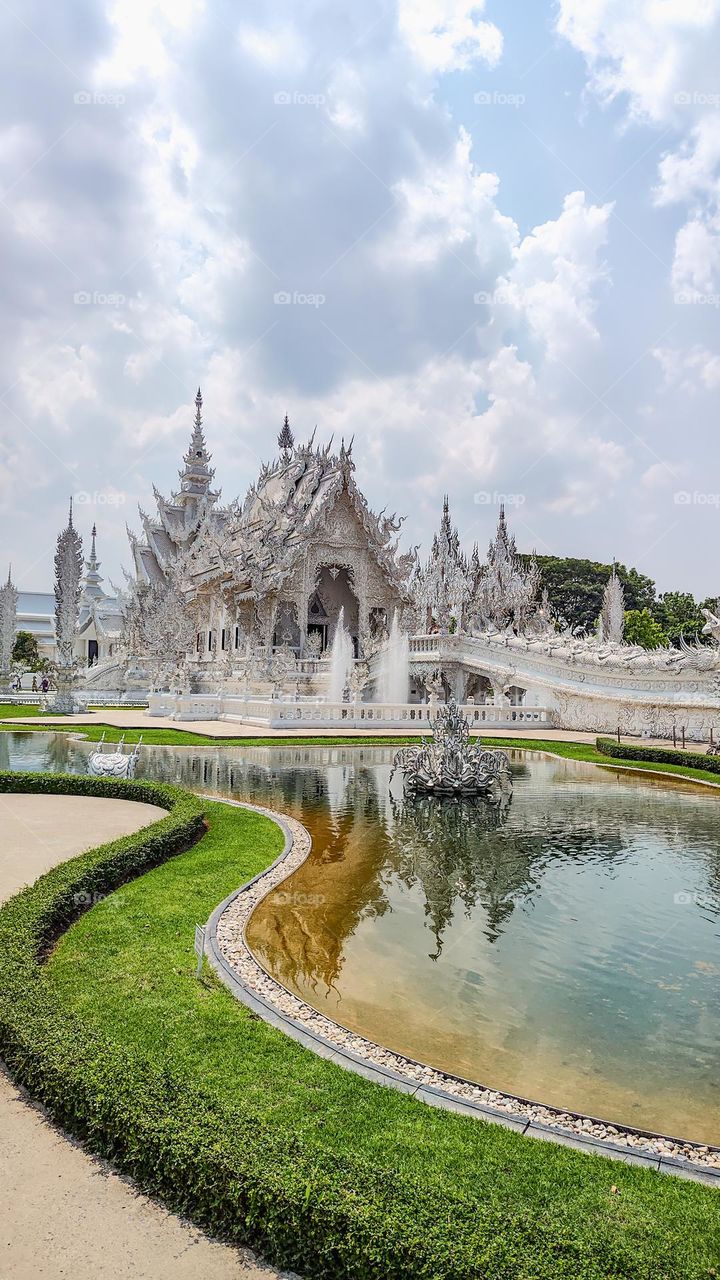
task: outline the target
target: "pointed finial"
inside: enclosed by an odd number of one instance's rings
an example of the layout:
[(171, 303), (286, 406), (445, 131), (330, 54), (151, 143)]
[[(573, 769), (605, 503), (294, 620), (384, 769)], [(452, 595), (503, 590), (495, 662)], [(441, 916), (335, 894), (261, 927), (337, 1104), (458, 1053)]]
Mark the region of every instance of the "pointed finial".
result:
[(71, 495), (69, 503), (69, 523), (68, 521), (69, 528), (73, 528), (73, 498)]
[(278, 437), (278, 445), (287, 461), (294, 445), (294, 437), (290, 427), (288, 415), (285, 414), (283, 425)]

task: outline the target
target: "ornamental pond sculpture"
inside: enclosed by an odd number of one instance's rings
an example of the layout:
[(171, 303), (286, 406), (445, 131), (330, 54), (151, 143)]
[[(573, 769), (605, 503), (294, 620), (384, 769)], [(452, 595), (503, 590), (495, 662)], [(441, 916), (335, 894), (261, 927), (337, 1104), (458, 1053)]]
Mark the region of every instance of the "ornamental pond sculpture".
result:
[(142, 742), (142, 735), (127, 755), (124, 751), (124, 734), (121, 738), (116, 751), (103, 751), (105, 736), (104, 732), (96, 749), (91, 753), (88, 760), (88, 771), (90, 775), (130, 779), (134, 777), (136, 767), (139, 756), (139, 749)]
[(504, 751), (485, 749), (479, 742), (471, 743), (469, 721), (462, 715), (454, 698), (441, 708), (434, 723), (431, 741), (423, 740), (420, 745), (401, 748), (395, 755), (391, 778), (398, 769), (402, 772), (406, 791), (417, 794), (456, 795), (473, 795), (484, 794), (496, 799), (503, 793), (512, 790), (512, 778), (508, 756)]

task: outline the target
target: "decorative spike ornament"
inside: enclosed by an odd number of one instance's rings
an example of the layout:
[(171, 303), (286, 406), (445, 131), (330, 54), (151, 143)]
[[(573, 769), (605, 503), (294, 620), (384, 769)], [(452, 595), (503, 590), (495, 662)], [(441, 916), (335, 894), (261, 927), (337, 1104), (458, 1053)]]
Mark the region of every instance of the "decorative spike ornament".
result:
[(71, 714), (76, 708), (72, 693), (75, 670), (74, 648), (77, 628), (82, 573), (83, 569), (82, 540), (73, 525), (71, 498), (68, 524), (58, 537), (55, 558), (55, 623), (58, 660), (56, 666), (57, 693), (52, 706), (53, 711), (64, 714)]
[(612, 571), (604, 590), (599, 627), (599, 638), (601, 642), (612, 643), (622, 643), (624, 635), (624, 618), (625, 604), (623, 587), (617, 575), (615, 562), (613, 562)]
[(17, 629), (17, 611), (18, 593), (12, 581), (11, 571), (9, 567), (7, 581), (0, 591), (0, 690), (9, 691), (12, 663), (12, 655)]
[(294, 436), (289, 423), (288, 415), (286, 414), (284, 419), (283, 426), (278, 437), (278, 445), (282, 453), (284, 461), (289, 461), (294, 445)]

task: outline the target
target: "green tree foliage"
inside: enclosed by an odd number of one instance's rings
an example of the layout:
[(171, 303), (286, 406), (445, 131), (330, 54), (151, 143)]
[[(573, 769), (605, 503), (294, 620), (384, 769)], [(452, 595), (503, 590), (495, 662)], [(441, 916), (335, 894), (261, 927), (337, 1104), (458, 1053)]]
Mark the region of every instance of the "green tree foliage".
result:
[[(542, 587), (547, 589), (551, 606), (558, 621), (573, 628), (583, 628), (589, 633), (595, 632), (602, 605), (603, 592), (612, 570), (612, 565), (583, 559), (548, 556), (536, 556)], [(657, 595), (654, 580), (619, 563), (616, 570), (624, 590), (626, 610), (633, 614), (647, 612), (658, 627), (662, 638), (647, 646), (643, 639), (635, 639), (626, 634), (624, 638), (651, 648), (668, 642), (678, 647), (682, 636), (688, 643), (709, 641), (701, 633), (706, 621), (701, 611), (705, 607), (717, 612), (717, 601), (710, 599), (698, 603), (690, 592), (672, 591)], [(647, 621), (631, 622), (639, 635), (658, 636), (658, 632), (648, 628)], [(526, 566), (531, 557), (524, 555), (520, 558)]]
[[(611, 573), (612, 565), (583, 559), (548, 556), (536, 556), (543, 588), (547, 588), (550, 604), (558, 621), (573, 628), (583, 627), (590, 633), (594, 631), (601, 609), (604, 589)], [(651, 609), (656, 601), (655, 583), (633, 568), (627, 569), (623, 564), (616, 564), (616, 570), (624, 590), (626, 606), (632, 610)], [(522, 555), (523, 562), (527, 563), (531, 557)]]
[(36, 639), (30, 632), (19, 630), (16, 636), (12, 653), (12, 660), (30, 671), (37, 671), (43, 666)]
[(669, 638), (660, 624), (655, 619), (649, 609), (645, 608), (641, 610), (636, 609), (626, 610), (625, 615), (625, 639), (628, 643), (639, 645), (647, 649), (655, 649), (667, 644)]
[(713, 601), (696, 602), (691, 593), (675, 591), (661, 594), (653, 611), (654, 616), (664, 630), (672, 644), (679, 645), (681, 636), (691, 643), (697, 640), (707, 643), (708, 637), (702, 637), (702, 629), (706, 621), (701, 611), (703, 607), (713, 608)]

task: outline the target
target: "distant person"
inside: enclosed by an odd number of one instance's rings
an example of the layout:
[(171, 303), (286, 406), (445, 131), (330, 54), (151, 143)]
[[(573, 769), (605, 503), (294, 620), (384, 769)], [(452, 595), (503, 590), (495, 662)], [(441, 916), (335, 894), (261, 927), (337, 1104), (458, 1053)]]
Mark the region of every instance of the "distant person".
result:
[(37, 680), (36, 675), (33, 675), (32, 681), (31, 692), (36, 693), (38, 692)]
[(47, 694), (49, 690), (49, 681), (47, 677), (43, 677), (41, 684), (41, 690), (43, 694)]

